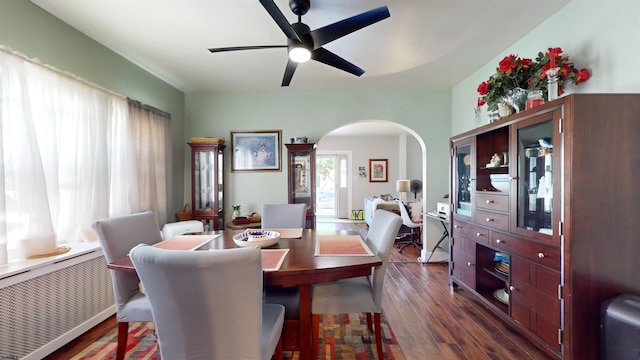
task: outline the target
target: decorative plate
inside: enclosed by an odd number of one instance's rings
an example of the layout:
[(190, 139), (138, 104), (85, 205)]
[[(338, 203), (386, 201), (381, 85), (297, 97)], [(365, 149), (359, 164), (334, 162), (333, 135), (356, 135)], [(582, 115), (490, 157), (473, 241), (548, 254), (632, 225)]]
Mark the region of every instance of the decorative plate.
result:
[(262, 248), (271, 246), (276, 244), (280, 238), (280, 233), (275, 231), (255, 230), (247, 230), (247, 231), (237, 234), (232, 238), (235, 244), (240, 247), (246, 247), (257, 246)]

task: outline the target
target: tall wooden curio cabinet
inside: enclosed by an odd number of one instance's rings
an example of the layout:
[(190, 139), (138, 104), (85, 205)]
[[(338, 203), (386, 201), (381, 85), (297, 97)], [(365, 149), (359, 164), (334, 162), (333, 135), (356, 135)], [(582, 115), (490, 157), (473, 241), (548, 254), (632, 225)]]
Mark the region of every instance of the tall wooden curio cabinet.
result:
[(640, 257), (640, 222), (634, 219), (640, 211), (640, 193), (637, 181), (640, 176), (640, 152), (637, 145), (640, 141), (640, 94), (571, 94), (452, 137), (450, 143), (450, 183), (451, 201), (450, 273), (451, 285), (468, 293), (554, 359), (597, 360), (604, 349), (601, 340), (601, 307), (607, 300), (622, 294), (640, 294), (637, 262)]
[(223, 181), (224, 175), (224, 158), (223, 151), (226, 145), (219, 143), (196, 143), (192, 142), (187, 144), (191, 147), (191, 181), (192, 195), (191, 199), (192, 207), (192, 218), (198, 220), (205, 222), (205, 229), (214, 230), (219, 230), (224, 229), (224, 185)]
[(315, 169), (316, 163), (315, 155), (316, 143), (294, 143), (292, 144), (285, 144), (288, 151), (288, 202), (293, 204), (298, 203), (305, 203), (307, 206), (306, 223), (305, 228), (315, 229), (315, 206), (316, 202), (315, 187)]

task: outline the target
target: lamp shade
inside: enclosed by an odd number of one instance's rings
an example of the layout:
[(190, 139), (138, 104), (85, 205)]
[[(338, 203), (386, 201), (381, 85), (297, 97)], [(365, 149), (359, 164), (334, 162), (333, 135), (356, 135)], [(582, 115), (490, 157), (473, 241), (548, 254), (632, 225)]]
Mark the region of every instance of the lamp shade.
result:
[(410, 180), (397, 180), (396, 183), (396, 188), (397, 192), (410, 192)]

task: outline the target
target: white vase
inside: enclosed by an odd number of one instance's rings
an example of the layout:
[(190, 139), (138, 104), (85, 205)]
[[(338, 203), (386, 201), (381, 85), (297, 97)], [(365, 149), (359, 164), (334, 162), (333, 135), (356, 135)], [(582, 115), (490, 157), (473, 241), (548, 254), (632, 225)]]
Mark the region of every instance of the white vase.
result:
[(235, 219), (239, 217), (240, 217), (240, 211), (238, 210), (233, 210), (232, 214), (232, 218)]

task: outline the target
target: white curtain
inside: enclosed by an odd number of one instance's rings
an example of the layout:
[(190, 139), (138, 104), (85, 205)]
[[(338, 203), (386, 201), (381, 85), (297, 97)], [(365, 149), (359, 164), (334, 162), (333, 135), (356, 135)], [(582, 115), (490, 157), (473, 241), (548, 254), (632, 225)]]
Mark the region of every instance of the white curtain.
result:
[[(8, 260), (56, 251), (57, 244), (97, 240), (91, 226), (95, 220), (113, 215), (130, 213), (148, 209), (156, 212), (162, 224), (167, 217), (167, 196), (166, 175), (170, 166), (166, 148), (170, 149), (169, 120), (166, 114), (161, 120), (136, 114), (132, 116), (127, 99), (61, 72), (31, 61), (20, 55), (0, 49), (0, 153), (2, 157), (0, 191), (0, 264), (6, 263), (8, 250)], [(147, 164), (150, 158), (153, 164)]]

